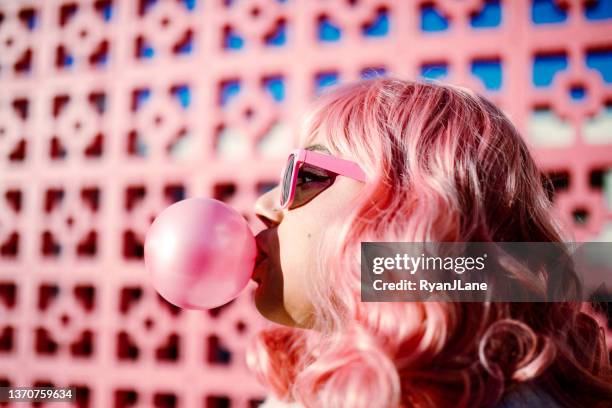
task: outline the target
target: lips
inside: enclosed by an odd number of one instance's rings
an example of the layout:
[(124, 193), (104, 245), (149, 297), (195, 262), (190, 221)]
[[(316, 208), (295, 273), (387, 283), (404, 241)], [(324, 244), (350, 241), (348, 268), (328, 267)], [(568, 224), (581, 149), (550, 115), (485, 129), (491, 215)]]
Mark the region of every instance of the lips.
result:
[(258, 244), (257, 249), (257, 254), (254, 267), (257, 268), (261, 262), (267, 258), (267, 254), (261, 250), (261, 249)]
[(259, 265), (268, 258), (268, 255), (263, 248), (263, 246), (259, 239), (259, 234), (256, 238), (257, 253), (254, 266), (254, 270), (252, 278), (257, 284), (261, 284), (261, 279), (258, 274)]

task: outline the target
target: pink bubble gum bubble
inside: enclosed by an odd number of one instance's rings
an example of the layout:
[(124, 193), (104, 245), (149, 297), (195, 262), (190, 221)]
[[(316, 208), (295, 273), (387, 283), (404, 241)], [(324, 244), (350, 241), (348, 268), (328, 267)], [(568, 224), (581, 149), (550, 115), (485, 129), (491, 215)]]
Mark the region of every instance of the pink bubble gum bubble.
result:
[(189, 309), (209, 309), (220, 306), (236, 298), (247, 285), (252, 274), (257, 252), (255, 239), (245, 219), (231, 207), (217, 200), (204, 198), (190, 198), (178, 202), (168, 207), (157, 216), (147, 232), (144, 248), (144, 258), (146, 267), (152, 277), (153, 285), (160, 295), (176, 306)]

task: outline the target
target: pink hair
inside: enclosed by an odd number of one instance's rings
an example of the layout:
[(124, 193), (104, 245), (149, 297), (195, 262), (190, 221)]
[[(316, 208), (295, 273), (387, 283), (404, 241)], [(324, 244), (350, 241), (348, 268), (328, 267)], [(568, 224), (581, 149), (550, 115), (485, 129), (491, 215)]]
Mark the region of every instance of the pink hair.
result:
[[(531, 241), (562, 242), (562, 232), (551, 217), (551, 203), (541, 182), (541, 176), (522, 138), (506, 116), (489, 101), (463, 87), (383, 78), (344, 85), (321, 97), (305, 117), (302, 139), (305, 144), (321, 133), (334, 154), (351, 157), (361, 165), (369, 178), (363, 193), (326, 231), (326, 239), (320, 242), (318, 267), (313, 272), (307, 290), (315, 311), (311, 330), (280, 327), (260, 332), (248, 355), (249, 366), (279, 399), (298, 401), (306, 407), (484, 406), (494, 404), (517, 383), (535, 380), (558, 400), (574, 406), (593, 406), (612, 397), (611, 372), (602, 332), (591, 317), (580, 312), (580, 303), (360, 303), (360, 242), (365, 241)], [(580, 284), (571, 274), (563, 286), (571, 289)], [(579, 385), (580, 399), (566, 391)]]

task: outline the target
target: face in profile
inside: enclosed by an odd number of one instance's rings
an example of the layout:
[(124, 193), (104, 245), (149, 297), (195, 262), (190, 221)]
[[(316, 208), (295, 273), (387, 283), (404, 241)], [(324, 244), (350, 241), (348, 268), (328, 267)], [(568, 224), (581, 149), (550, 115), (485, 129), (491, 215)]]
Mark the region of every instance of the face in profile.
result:
[[(272, 321), (289, 326), (308, 328), (312, 318), (313, 308), (306, 291), (309, 275), (317, 266), (317, 244), (327, 225), (334, 221), (342, 209), (351, 203), (358, 195), (364, 184), (356, 179), (339, 175), (324, 168), (305, 163), (297, 167), (293, 194), (289, 198), (289, 192), (291, 180), (292, 162), (288, 161), (284, 178), (278, 186), (259, 197), (255, 206), (256, 215), (267, 226), (256, 237), (259, 252), (253, 278), (259, 285), (255, 292), (255, 303), (258, 310), (263, 316)], [(334, 156), (321, 138), (317, 136), (305, 149), (318, 153)], [(281, 203), (281, 199), (293, 201), (285, 209)], [(350, 157), (342, 157), (347, 160), (354, 160)]]

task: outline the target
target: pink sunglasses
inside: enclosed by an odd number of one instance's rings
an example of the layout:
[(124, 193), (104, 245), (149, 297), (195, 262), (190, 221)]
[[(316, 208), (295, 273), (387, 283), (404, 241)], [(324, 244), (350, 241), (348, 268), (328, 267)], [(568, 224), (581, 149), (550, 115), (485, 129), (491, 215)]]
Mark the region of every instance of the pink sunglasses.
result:
[(293, 209), (304, 205), (333, 184), (337, 175), (346, 176), (362, 182), (366, 181), (365, 173), (357, 163), (325, 154), (303, 149), (297, 149), (289, 155), (287, 164), (281, 173), (281, 184), (280, 205), (282, 209)]

